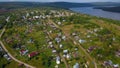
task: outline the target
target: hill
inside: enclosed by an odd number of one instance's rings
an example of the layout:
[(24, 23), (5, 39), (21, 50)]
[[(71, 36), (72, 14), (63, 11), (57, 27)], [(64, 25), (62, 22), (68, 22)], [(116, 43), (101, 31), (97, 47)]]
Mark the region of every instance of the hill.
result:
[(12, 9), (17, 8), (30, 7), (38, 7), (45, 6), (54, 7), (65, 8), (69, 9), (67, 8), (80, 7), (86, 7), (99, 6), (120, 6), (120, 3), (108, 2), (101, 2), (97, 3), (99, 2), (89, 3), (78, 3), (64, 2), (49, 2), (45, 3), (35, 2), (0, 2), (0, 8)]

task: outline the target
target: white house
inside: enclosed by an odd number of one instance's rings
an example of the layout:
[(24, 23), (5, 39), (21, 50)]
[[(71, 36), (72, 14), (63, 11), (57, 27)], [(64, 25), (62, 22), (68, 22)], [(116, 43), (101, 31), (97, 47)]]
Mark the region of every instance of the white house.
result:
[(79, 43), (83, 43), (87, 41), (81, 39), (80, 38)]
[(79, 63), (77, 63), (72, 67), (75, 68), (80, 68)]
[(60, 64), (60, 56), (57, 56), (56, 59), (56, 64)]

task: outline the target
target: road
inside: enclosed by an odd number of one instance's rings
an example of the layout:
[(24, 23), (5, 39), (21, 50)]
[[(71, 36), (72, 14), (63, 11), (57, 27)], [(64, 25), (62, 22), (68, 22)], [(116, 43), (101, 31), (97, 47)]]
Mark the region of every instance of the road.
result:
[[(96, 64), (95, 59), (92, 58), (81, 45), (75, 41), (74, 40), (74, 39), (69, 36), (66, 36), (71, 40), (72, 40), (75, 45), (79, 45), (79, 47), (85, 54), (90, 60), (90, 61), (94, 62), (94, 67), (97, 68), (97, 62)], [(58, 25), (49, 19), (49, 23), (50, 21), (51, 23), (52, 24), (58, 28), (61, 29)], [(63, 32), (64, 34), (66, 33), (64, 32)]]
[[(66, 60), (62, 55), (60, 52), (59, 54), (64, 63), (66, 67), (66, 68), (70, 68)], [(50, 35), (48, 31), (47, 34), (51, 40), (52, 39), (53, 39)], [(58, 50), (58, 47), (56, 47), (58, 45), (55, 46)], [(50, 24), (50, 23), (49, 22), (49, 24)]]
[[(10, 58), (17, 62), (21, 64), (24, 64), (26, 67), (31, 68), (35, 68), (35, 67), (21, 61), (17, 59), (13, 56), (12, 57), (12, 53), (11, 55), (10, 53), (5, 46), (1, 40), (0, 41), (0, 43), (5, 52), (10, 56)], [(0, 35), (0, 39), (1, 38), (4, 33), (6, 29), (4, 27)]]

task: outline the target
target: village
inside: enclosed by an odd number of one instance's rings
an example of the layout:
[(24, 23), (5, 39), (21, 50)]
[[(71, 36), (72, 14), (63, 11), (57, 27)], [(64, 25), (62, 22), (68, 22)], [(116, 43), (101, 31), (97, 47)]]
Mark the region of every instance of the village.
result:
[[(27, 8), (22, 9), (18, 9), (5, 18), (5, 22), (6, 21), (5, 27), (6, 29), (4, 33), (1, 37), (1, 39), (4, 45), (8, 50), (15, 58), (31, 65), (37, 68), (119, 68), (120, 66), (120, 36), (119, 31), (116, 27), (115, 24), (111, 23), (102, 24), (101, 21), (97, 18), (90, 18), (92, 17), (83, 14), (79, 14), (71, 11), (62, 9), (52, 8), (44, 7), (46, 8), (39, 8), (25, 9)], [(7, 61), (11, 61), (13, 59), (5, 52), (6, 53), (2, 54), (5, 59), (7, 59)], [(24, 68), (24, 64), (18, 64), (18, 67), (22, 67)], [(4, 50), (0, 45), (0, 52), (4, 52)], [(108, 26), (110, 25), (113, 27), (105, 27)], [(104, 19), (103, 21), (106, 22)]]

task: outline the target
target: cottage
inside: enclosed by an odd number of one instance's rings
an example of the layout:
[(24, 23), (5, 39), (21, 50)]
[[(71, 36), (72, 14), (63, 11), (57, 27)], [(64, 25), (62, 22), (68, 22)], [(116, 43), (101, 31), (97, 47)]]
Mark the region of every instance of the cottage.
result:
[(66, 20), (63, 20), (64, 23)]
[(57, 56), (56, 59), (56, 63), (59, 64), (60, 64), (60, 56)]
[(50, 40), (48, 44), (51, 45), (52, 45), (52, 42)]
[(58, 46), (61, 48), (64, 46), (61, 44)]
[(22, 19), (26, 19), (26, 17), (24, 16), (22, 16)]
[(62, 36), (62, 39), (65, 40), (66, 40), (66, 36)]
[(60, 25), (63, 23), (59, 22), (56, 24)]
[(62, 33), (60, 31), (58, 34), (58, 37), (61, 37), (62, 35)]
[(95, 46), (91, 46), (88, 48), (88, 52), (90, 52), (94, 50), (95, 48)]
[(81, 39), (80, 38), (79, 43), (83, 43), (87, 41)]
[(77, 52), (78, 48), (78, 47), (76, 47), (75, 49)]
[(68, 53), (68, 50), (63, 50), (63, 53), (66, 54)]
[(6, 19), (6, 22), (9, 22), (10, 17), (9, 15)]
[(72, 36), (76, 36), (77, 35), (74, 31), (74, 33), (72, 33)]
[(90, 38), (92, 36), (88, 35), (87, 34), (87, 38)]
[(55, 39), (57, 43), (60, 43), (61, 42), (61, 38), (57, 37)]
[(50, 48), (54, 48), (54, 45), (49, 45)]
[(55, 65), (55, 68), (59, 68), (58, 65)]
[(70, 59), (71, 57), (70, 53), (69, 55), (68, 53), (66, 56), (67, 59)]
[(49, 33), (52, 33), (52, 30), (50, 30)]
[(24, 54), (28, 53), (28, 50), (21, 49), (20, 52), (21, 55), (26, 55)]
[(30, 16), (29, 12), (28, 14), (27, 12), (26, 17)]
[(116, 56), (119, 57), (120, 57), (120, 50), (119, 50), (115, 52)]
[(80, 68), (79, 63), (77, 63), (72, 67), (75, 68), (79, 68), (79, 66)]
[(38, 52), (33, 52), (29, 54), (28, 57), (30, 58), (35, 56), (38, 55)]
[(97, 27), (95, 30), (94, 28), (94, 32), (97, 32), (98, 31)]
[(114, 64), (113, 67), (114, 68), (119, 68), (119, 65), (118, 64)]
[(56, 50), (52, 50), (52, 53), (56, 53), (57, 51)]
[(8, 54), (4, 54), (4, 58), (8, 59), (6, 60), (11, 60), (11, 59)]
[(34, 14), (34, 12), (31, 12), (31, 14)]
[(73, 53), (73, 57), (76, 58), (78, 57), (79, 53), (78, 51), (74, 52)]
[(74, 36), (75, 40), (79, 40), (79, 36)]
[(28, 43), (33, 43), (33, 38), (30, 38), (28, 41)]
[(114, 41), (117, 39), (114, 37), (111, 39)]
[(104, 61), (104, 65), (103, 63), (104, 66), (109, 66), (113, 64), (111, 60), (107, 61)]
[(0, 51), (3, 51), (2, 47), (0, 47)]
[(39, 16), (33, 16), (34, 19), (39, 19)]

